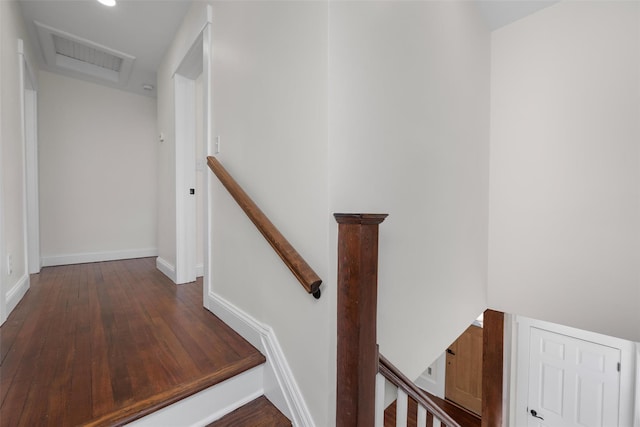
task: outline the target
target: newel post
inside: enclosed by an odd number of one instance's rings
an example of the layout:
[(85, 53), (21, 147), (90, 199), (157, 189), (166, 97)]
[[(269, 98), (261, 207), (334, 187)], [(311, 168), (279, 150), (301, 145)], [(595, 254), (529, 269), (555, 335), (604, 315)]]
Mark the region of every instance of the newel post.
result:
[(375, 380), (378, 367), (378, 357), (376, 331), (377, 301), (378, 233), (378, 225), (386, 218), (387, 214), (334, 214), (338, 225), (337, 342), (337, 382), (336, 427), (369, 427), (374, 425), (375, 409)]

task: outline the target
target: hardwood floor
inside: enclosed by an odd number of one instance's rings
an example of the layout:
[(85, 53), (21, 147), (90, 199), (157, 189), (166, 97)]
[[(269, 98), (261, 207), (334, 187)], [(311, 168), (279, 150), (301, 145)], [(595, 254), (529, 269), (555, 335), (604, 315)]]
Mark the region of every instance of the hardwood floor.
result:
[(237, 427), (241, 426), (250, 427), (289, 427), (292, 425), (291, 421), (284, 416), (264, 395), (260, 397), (207, 426), (208, 427)]
[(231, 377), (236, 374), (264, 362), (264, 356), (202, 306), (202, 282), (176, 286), (155, 268), (155, 258), (139, 259), (44, 268), (40, 274), (31, 276), (30, 290), (0, 329), (0, 426), (34, 426), (119, 425), (140, 417)]

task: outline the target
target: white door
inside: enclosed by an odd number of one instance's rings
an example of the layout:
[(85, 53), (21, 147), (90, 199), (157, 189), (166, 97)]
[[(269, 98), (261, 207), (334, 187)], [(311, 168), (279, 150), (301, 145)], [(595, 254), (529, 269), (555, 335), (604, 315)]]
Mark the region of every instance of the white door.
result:
[(534, 327), (530, 328), (530, 356), (528, 402), (528, 427), (619, 427), (620, 371), (621, 350), (574, 338)]

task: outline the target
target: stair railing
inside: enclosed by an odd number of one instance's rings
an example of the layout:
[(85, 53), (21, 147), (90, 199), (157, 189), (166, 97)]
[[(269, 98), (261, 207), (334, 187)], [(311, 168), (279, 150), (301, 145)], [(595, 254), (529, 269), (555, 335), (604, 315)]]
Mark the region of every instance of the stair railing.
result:
[(397, 426), (406, 425), (407, 417), (407, 400), (409, 396), (418, 403), (420, 421), (434, 420), (432, 425), (439, 423), (448, 427), (460, 427), (425, 394), (387, 360), (378, 354), (376, 325), (377, 309), (378, 229), (388, 214), (334, 214), (338, 227), (337, 335), (337, 372), (336, 427), (382, 427), (384, 422), (384, 385), (388, 381), (398, 388), (397, 409), (400, 418), (396, 418)]
[(249, 218), (307, 292), (313, 295), (317, 300), (321, 295), (320, 287), (322, 280), (273, 224), (214, 156), (208, 156), (207, 161), (209, 167), (228, 191)]
[(385, 401), (384, 400), (386, 384), (390, 383), (395, 387), (397, 392), (396, 399), (396, 411), (395, 416), (396, 422), (395, 426), (404, 426), (408, 425), (409, 415), (408, 411), (409, 405), (409, 398), (413, 400), (417, 404), (415, 409), (416, 413), (417, 425), (421, 427), (426, 426), (457, 427), (461, 426), (445, 412), (423, 391), (408, 378), (397, 369), (390, 361), (380, 354), (379, 357), (379, 371), (376, 378), (376, 396), (375, 419), (375, 427), (383, 427), (384, 423)]

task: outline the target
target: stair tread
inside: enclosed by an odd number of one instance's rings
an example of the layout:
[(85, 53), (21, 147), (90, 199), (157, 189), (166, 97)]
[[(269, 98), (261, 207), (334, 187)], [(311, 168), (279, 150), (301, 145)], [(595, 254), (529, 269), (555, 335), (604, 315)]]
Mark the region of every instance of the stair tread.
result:
[(85, 425), (85, 427), (97, 427), (110, 425), (114, 423), (120, 424), (129, 422), (150, 414), (169, 405), (222, 382), (244, 372), (265, 362), (265, 357), (260, 353), (256, 353), (246, 357), (203, 377), (188, 383), (177, 386), (145, 399), (142, 399), (128, 406), (112, 412)]
[(291, 421), (278, 410), (264, 395), (254, 400), (208, 425), (207, 427), (228, 427), (237, 426), (264, 427), (288, 427), (292, 426)]

